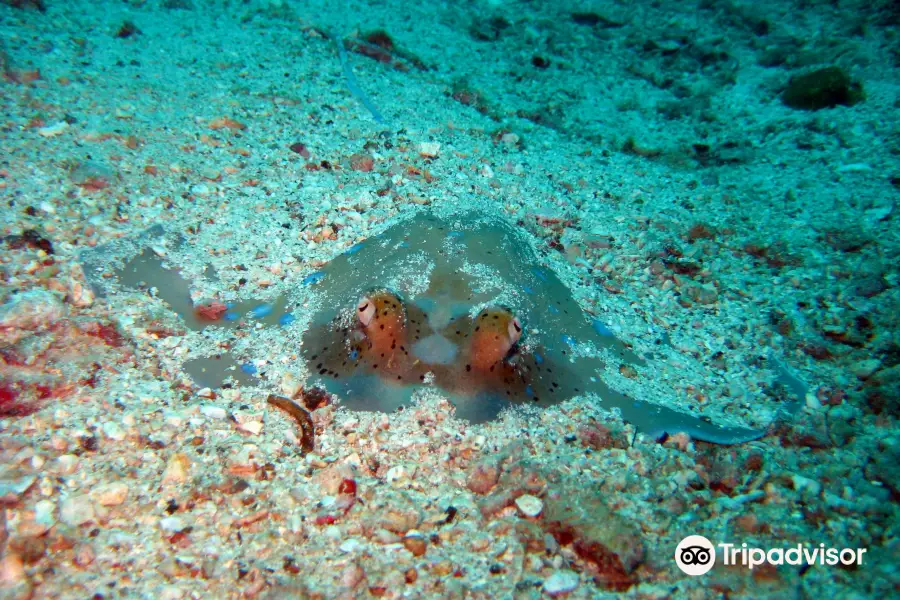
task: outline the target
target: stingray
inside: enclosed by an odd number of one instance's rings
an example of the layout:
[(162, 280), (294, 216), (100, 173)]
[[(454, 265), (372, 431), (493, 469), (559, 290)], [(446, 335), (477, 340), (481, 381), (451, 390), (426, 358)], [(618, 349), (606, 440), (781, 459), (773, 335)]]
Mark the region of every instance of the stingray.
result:
[[(520, 407), (544, 408), (581, 396), (619, 413), (639, 431), (655, 438), (682, 431), (699, 440), (723, 444), (741, 443), (761, 437), (767, 430), (714, 421), (706, 416), (664, 406), (624, 394), (603, 382), (606, 369), (630, 367), (650, 378), (653, 366), (582, 308), (556, 274), (541, 262), (522, 232), (500, 218), (473, 211), (445, 219), (421, 212), (354, 246), (302, 280), (295, 293), (264, 304), (252, 300), (230, 306), (222, 321), (210, 322), (199, 317), (189, 298), (189, 284), (175, 272), (162, 267), (161, 259), (146, 249), (116, 271), (120, 285), (156, 288), (158, 297), (180, 314), (189, 328), (197, 330), (212, 326), (241, 327), (246, 320), (270, 326), (305, 327), (300, 350), (309, 370), (308, 386), (318, 385), (335, 395), (350, 410), (389, 412), (410, 404), (420, 389), (438, 389), (455, 407), (455, 416), (478, 424), (495, 418), (505, 409)], [(230, 378), (241, 384), (257, 384), (253, 369), (239, 369), (235, 360), (228, 354), (186, 361), (184, 368), (199, 384), (217, 388)], [(152, 229), (147, 236), (109, 248), (94, 249), (81, 257), (89, 280), (102, 295), (101, 275), (110, 254), (123, 249), (131, 254), (162, 232)], [(803, 399), (804, 384), (773, 361), (780, 373), (777, 381)], [(291, 305), (306, 306), (308, 322), (293, 317)], [(786, 408), (792, 413), (800, 403), (795, 401)]]
[(410, 403), (415, 390), (436, 386), (455, 406), (456, 416), (477, 423), (493, 419), (505, 408), (519, 406), (546, 407), (586, 394), (607, 408), (617, 409), (625, 420), (652, 437), (684, 431), (697, 439), (719, 443), (738, 443), (762, 437), (766, 430), (716, 423), (707, 418), (630, 397), (607, 386), (601, 376), (605, 365), (643, 367), (647, 362), (611, 334), (603, 324), (582, 309), (569, 290), (551, 269), (543, 265), (521, 233), (503, 220), (472, 212), (446, 220), (424, 212), (346, 251), (306, 280), (318, 289), (311, 322), (303, 338), (302, 353), (312, 372), (311, 380), (339, 397), (350, 409), (390, 411)]

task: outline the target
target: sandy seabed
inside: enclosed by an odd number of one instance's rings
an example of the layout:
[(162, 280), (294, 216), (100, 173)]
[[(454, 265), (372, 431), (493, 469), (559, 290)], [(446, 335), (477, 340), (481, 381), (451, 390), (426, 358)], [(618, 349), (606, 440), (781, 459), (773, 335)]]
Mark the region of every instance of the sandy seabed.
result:
[[(0, 598), (472, 597), (883, 598), (897, 594), (900, 379), (898, 265), (898, 15), (889, 2), (549, 3), (486, 1), (465, 4), (175, 0), (115, 2), (0, 1), (0, 197), (0, 552)], [(328, 260), (420, 210), (450, 213), (458, 209), (488, 211), (518, 226), (583, 307), (641, 355), (654, 355), (653, 368), (609, 369), (610, 385), (696, 414), (771, 428), (764, 438), (744, 444), (719, 447), (676, 434), (661, 443), (636, 433), (590, 398), (579, 397), (542, 411), (511, 411), (483, 426), (460, 421), (437, 391), (397, 414), (351, 412), (306, 385), (308, 371), (300, 356), (303, 315), (291, 327), (264, 327), (250, 320), (230, 328), (191, 328), (157, 290), (122, 284), (116, 272), (145, 247), (187, 282), (195, 306), (287, 297)], [(697, 578), (682, 574), (672, 557), (687, 534), (752, 548), (866, 548), (862, 565), (722, 565)], [(791, 78), (836, 66), (862, 94), (817, 111), (786, 105)], [(198, 385), (183, 368), (186, 362), (235, 351), (264, 375), (216, 390)], [(805, 394), (795, 415), (784, 416), (788, 392), (774, 383), (783, 367)], [(304, 407), (293, 417), (272, 394)]]

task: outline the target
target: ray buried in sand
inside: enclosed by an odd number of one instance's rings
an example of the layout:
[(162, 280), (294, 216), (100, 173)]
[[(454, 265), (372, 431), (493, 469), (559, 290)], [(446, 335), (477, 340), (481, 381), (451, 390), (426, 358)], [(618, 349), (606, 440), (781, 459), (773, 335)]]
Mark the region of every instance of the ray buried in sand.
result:
[[(602, 407), (617, 411), (640, 432), (655, 439), (682, 432), (700, 440), (723, 444), (741, 443), (762, 437), (768, 429), (764, 422), (756, 426), (668, 406), (661, 397), (657, 374), (668, 370), (656, 352), (636, 352), (631, 344), (619, 339), (593, 315), (585, 311), (555, 272), (541, 261), (522, 232), (502, 219), (475, 212), (442, 218), (426, 211), (405, 219), (345, 251), (317, 271), (305, 274), (289, 295), (266, 301), (192, 303), (189, 286), (176, 271), (163, 268), (158, 253), (144, 249), (164, 232), (158, 229), (118, 249), (95, 249), (83, 258), (89, 278), (100, 282), (98, 274), (109, 268), (109, 253), (133, 257), (115, 272), (122, 288), (149, 287), (196, 332), (210, 326), (228, 328), (279, 326), (302, 332), (302, 351), (309, 373), (308, 382), (325, 388), (350, 409), (389, 412), (411, 404), (419, 390), (437, 388), (455, 407), (457, 417), (477, 423), (495, 419), (503, 410), (544, 408), (581, 396), (593, 397)], [(265, 360), (236, 360), (226, 353), (191, 359), (182, 366), (200, 386), (219, 387), (230, 377), (238, 383), (256, 384)], [(805, 386), (772, 359), (776, 383), (796, 400), (781, 402), (782, 417), (791, 415), (805, 394)], [(632, 374), (627, 391), (611, 383), (623, 372)]]

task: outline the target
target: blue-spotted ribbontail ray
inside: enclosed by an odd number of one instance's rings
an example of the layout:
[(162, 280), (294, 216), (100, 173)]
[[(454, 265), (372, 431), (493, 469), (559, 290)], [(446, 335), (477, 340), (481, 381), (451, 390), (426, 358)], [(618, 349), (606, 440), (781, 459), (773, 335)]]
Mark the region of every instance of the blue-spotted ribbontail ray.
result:
[[(248, 301), (231, 307), (227, 314), (236, 319), (212, 324), (199, 320), (188, 299), (188, 285), (175, 273), (162, 268), (158, 258), (146, 251), (127, 263), (119, 272), (120, 283), (133, 286), (139, 281), (161, 288), (160, 297), (183, 316), (188, 327), (195, 330), (211, 326), (241, 327), (241, 320), (303, 328), (301, 353), (309, 370), (308, 385), (320, 385), (338, 397), (343, 405), (354, 410), (391, 411), (410, 403), (416, 390), (436, 387), (456, 406), (456, 416), (477, 423), (495, 418), (503, 409), (522, 406), (547, 407), (582, 395), (609, 409), (615, 409), (638, 430), (653, 437), (684, 431), (697, 439), (723, 444), (738, 443), (762, 437), (766, 429), (714, 421), (707, 416), (629, 396), (604, 383), (604, 375), (623, 369), (649, 380), (657, 370), (654, 359), (643, 359), (582, 308), (557, 275), (539, 260), (527, 239), (505, 220), (480, 213), (468, 213), (447, 219), (421, 212), (348, 249), (316, 272), (306, 274), (293, 293), (266, 304)], [(253, 383), (255, 368), (238, 370), (228, 354), (211, 359), (192, 359), (183, 368), (203, 385), (218, 386), (229, 376), (241, 383)], [(284, 312), (290, 304), (307, 306), (303, 315)], [(86, 264), (100, 263), (96, 256), (88, 256)]]
[(400, 223), (335, 258), (315, 276), (316, 303), (309, 327), (303, 338), (303, 353), (313, 373), (312, 377), (351, 408), (365, 410), (391, 410), (408, 402), (416, 388), (433, 385), (442, 389), (456, 407), (456, 416), (478, 422), (494, 418), (504, 407), (522, 405), (546, 407), (588, 393), (608, 408), (614, 408), (641, 431), (654, 436), (682, 431), (698, 439), (720, 443), (737, 443), (761, 437), (765, 430), (715, 423), (704, 417), (628, 397), (604, 384), (602, 375), (605, 364), (629, 366), (652, 374), (652, 368), (583, 309), (555, 273), (540, 263), (526, 239), (505, 221), (480, 214), (468, 213), (446, 221), (425, 213)]

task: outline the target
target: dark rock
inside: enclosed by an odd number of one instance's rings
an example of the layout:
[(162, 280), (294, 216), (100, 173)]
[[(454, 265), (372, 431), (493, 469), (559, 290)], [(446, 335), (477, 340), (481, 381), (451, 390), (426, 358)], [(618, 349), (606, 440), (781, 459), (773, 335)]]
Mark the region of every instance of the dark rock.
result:
[(799, 75), (792, 78), (782, 96), (782, 102), (792, 108), (811, 111), (838, 106), (851, 106), (864, 99), (863, 89), (860, 83), (852, 81), (846, 73), (838, 67), (827, 67), (803, 75)]
[(54, 253), (53, 247), (51, 242), (42, 236), (34, 229), (27, 229), (20, 235), (15, 235), (7, 236), (5, 240), (10, 249), (19, 249), (25, 247), (43, 250), (46, 254), (51, 255)]
[(591, 572), (600, 584), (613, 591), (625, 591), (636, 582), (634, 571), (644, 560), (644, 549), (637, 527), (614, 513), (594, 491), (570, 485), (553, 490), (544, 500), (545, 505), (543, 517), (544, 526), (560, 545), (571, 544), (576, 553), (587, 563)]
[(477, 494), (483, 495), (488, 493), (495, 487), (499, 480), (500, 474), (500, 467), (495, 461), (488, 459), (474, 466), (467, 479), (467, 486), (469, 490)]
[(474, 39), (481, 41), (497, 41), (502, 35), (504, 30), (510, 27), (510, 22), (501, 16), (495, 16), (487, 19), (480, 19), (476, 20), (470, 25), (469, 32)]
[(571, 14), (573, 22), (579, 25), (589, 26), (593, 27), (598, 25), (604, 28), (618, 28), (624, 26), (624, 23), (607, 17), (594, 12), (575, 12)]

